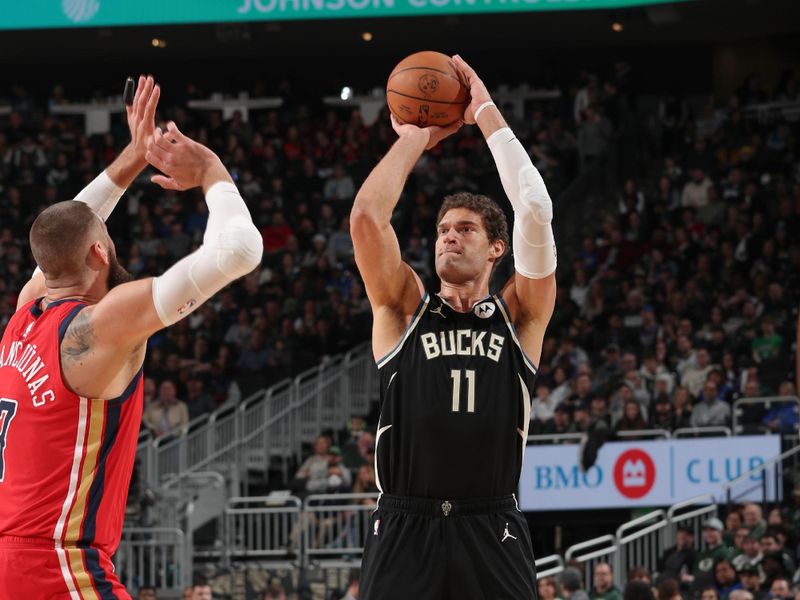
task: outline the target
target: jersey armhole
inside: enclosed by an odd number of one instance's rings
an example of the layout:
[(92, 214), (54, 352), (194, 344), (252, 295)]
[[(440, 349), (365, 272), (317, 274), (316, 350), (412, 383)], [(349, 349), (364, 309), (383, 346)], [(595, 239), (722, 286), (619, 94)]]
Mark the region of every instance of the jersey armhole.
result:
[[(59, 369), (62, 381), (65, 387), (80, 397), (81, 395), (74, 391), (68, 384), (62, 367), (61, 354), (61, 346), (63, 339), (70, 324), (81, 310), (88, 306), (85, 304), (81, 303), (71, 309), (58, 325), (58, 357)], [(140, 367), (122, 394), (112, 399), (99, 399), (105, 402), (119, 404), (124, 403), (127, 399), (133, 395), (143, 374), (143, 367)]]
[(512, 339), (521, 352), (524, 362), (534, 376), (537, 375), (538, 368), (524, 350), (516, 334), (516, 330), (510, 318), (510, 312), (507, 305), (502, 297), (498, 294), (495, 296), (498, 306), (510, 332)]
[(429, 294), (426, 289), (424, 296), (421, 299), (409, 323), (399, 341), (390, 352), (376, 362), (378, 370), (386, 364), (401, 350), (406, 340), (416, 327), (429, 302), (430, 298)]

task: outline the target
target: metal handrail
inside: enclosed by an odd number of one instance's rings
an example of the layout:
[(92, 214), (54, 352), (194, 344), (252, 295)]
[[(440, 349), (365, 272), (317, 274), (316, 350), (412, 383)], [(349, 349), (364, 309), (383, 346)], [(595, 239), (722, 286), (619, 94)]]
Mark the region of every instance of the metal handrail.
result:
[(267, 511), (271, 509), (284, 509), (288, 505), (292, 505), (297, 508), (302, 508), (302, 500), (295, 496), (269, 495), (267, 496), (233, 497), (228, 499), (226, 511), (237, 512), (243, 512), (255, 509), (263, 509)]
[[(655, 531), (667, 525), (666, 512), (662, 509), (658, 509), (634, 519), (620, 526), (616, 532), (616, 539), (619, 544), (637, 539), (653, 531)], [(630, 534), (626, 533), (627, 529), (631, 529), (652, 521), (659, 519), (653, 523), (642, 528)]]
[(670, 439), (671, 435), (669, 431), (659, 428), (657, 429), (629, 430), (616, 431), (616, 436), (620, 438), (643, 437), (657, 439), (661, 438), (666, 439)]
[[(584, 562), (598, 557), (607, 555), (617, 550), (616, 536), (608, 534), (570, 546), (566, 551), (564, 557), (567, 562), (574, 559), (580, 562)], [(579, 556), (575, 556), (579, 551), (599, 545), (608, 542), (612, 545)]]
[(773, 465), (782, 463), (785, 459), (800, 452), (800, 445), (793, 448), (766, 461), (762, 464), (744, 473), (738, 477), (727, 482), (722, 485), (722, 494), (727, 500), (727, 497), (734, 486), (760, 472), (764, 472)]
[(545, 442), (549, 441), (556, 442), (560, 441), (571, 442), (578, 442), (583, 438), (584, 434), (580, 433), (565, 433), (561, 434), (533, 434), (528, 436), (527, 443)]
[[(703, 494), (674, 504), (667, 509), (667, 521), (674, 522), (677, 512), (684, 508), (700, 504), (704, 501), (707, 501), (707, 504), (715, 504), (716, 500), (712, 494)], [(704, 514), (707, 510), (706, 506), (677, 515), (682, 520), (683, 520)]]
[(726, 437), (732, 437), (732, 429), (725, 426), (707, 426), (705, 427), (689, 427), (677, 428), (673, 433), (673, 438), (690, 437), (694, 434), (714, 433), (715, 432)]
[[(553, 554), (535, 560), (535, 567), (537, 580), (546, 577), (559, 574), (564, 571), (564, 560), (559, 554)], [(555, 563), (551, 566), (547, 566), (551, 563)]]

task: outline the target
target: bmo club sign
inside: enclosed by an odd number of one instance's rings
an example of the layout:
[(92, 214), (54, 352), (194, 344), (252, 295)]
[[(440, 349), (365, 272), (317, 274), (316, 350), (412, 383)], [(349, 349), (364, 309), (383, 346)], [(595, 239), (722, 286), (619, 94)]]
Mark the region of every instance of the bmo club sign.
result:
[[(575, 510), (606, 508), (649, 507), (667, 506), (703, 494), (721, 495), (723, 484), (744, 474), (780, 454), (780, 436), (740, 436), (729, 438), (687, 439), (608, 443), (602, 446), (596, 464), (584, 473), (578, 465), (579, 445), (531, 445), (527, 447), (520, 483), (519, 500), (522, 511)], [(752, 481), (737, 486), (735, 492), (737, 500), (761, 500), (762, 490), (760, 475), (753, 475)], [(780, 499), (781, 489), (774, 490), (773, 471), (770, 467), (767, 471), (767, 501)]]

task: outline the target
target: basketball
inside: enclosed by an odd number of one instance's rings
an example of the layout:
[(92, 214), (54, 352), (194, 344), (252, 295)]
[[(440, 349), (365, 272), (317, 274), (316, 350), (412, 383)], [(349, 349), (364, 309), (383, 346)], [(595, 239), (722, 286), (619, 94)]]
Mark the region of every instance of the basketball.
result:
[(447, 126), (462, 118), (470, 100), (468, 88), (453, 64), (449, 56), (435, 51), (424, 51), (410, 55), (401, 61), (392, 71), (387, 82), (387, 102), (391, 111), (399, 121), (424, 127), (433, 125), (438, 126)]

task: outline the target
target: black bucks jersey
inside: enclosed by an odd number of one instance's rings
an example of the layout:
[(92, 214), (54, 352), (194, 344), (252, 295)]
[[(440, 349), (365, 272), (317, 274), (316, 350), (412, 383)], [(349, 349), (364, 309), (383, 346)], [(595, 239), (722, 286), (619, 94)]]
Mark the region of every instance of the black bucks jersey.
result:
[(536, 370), (519, 345), (506, 305), (499, 296), (491, 296), (475, 304), (471, 312), (459, 313), (438, 297), (426, 293), (399, 344), (378, 363), (381, 392), (381, 410), (376, 442), (376, 482), (380, 492), (401, 496), (456, 499), (499, 497), (515, 493), (520, 475), (530, 416), (531, 398)]

